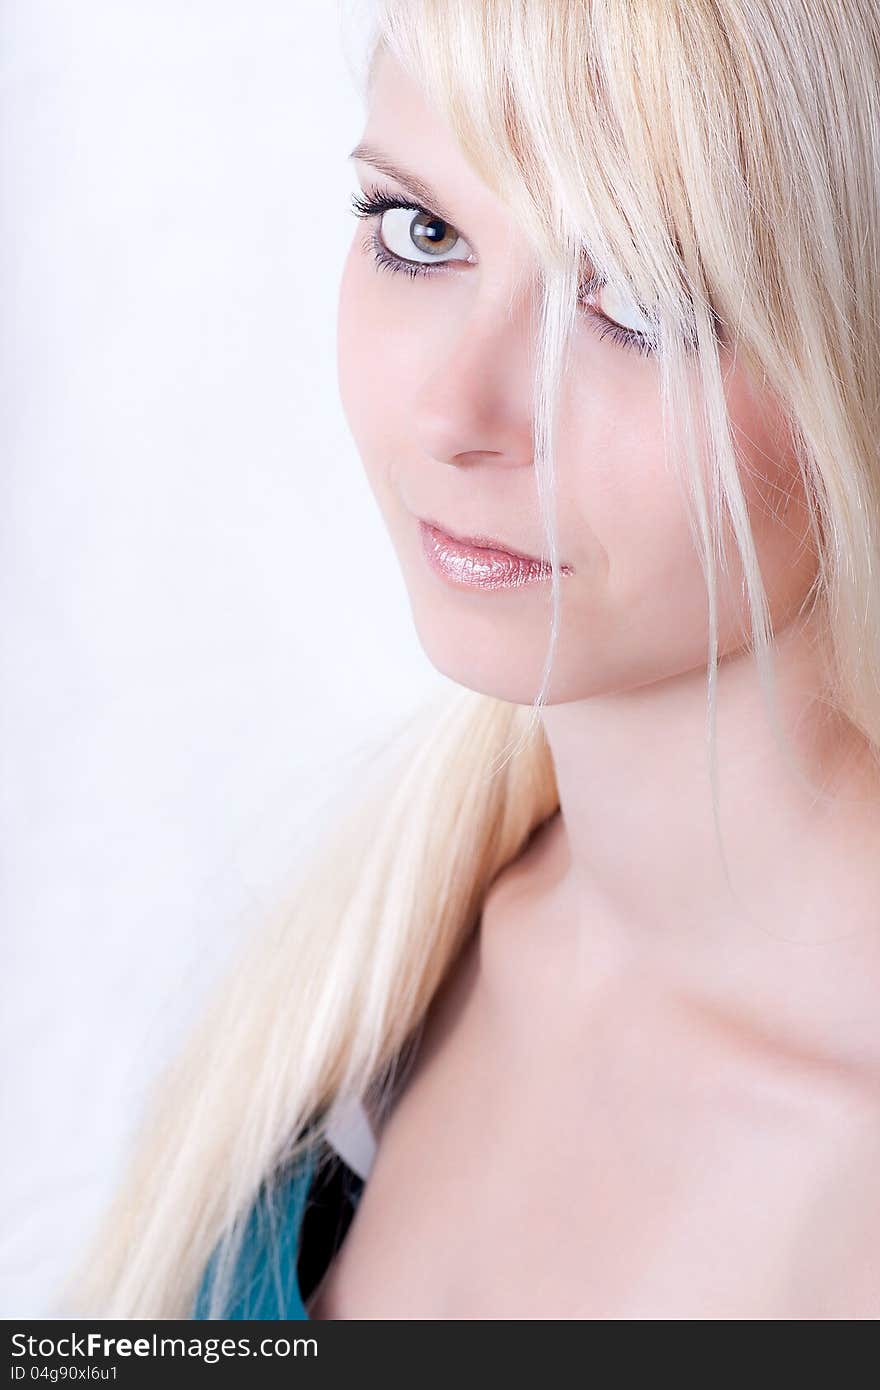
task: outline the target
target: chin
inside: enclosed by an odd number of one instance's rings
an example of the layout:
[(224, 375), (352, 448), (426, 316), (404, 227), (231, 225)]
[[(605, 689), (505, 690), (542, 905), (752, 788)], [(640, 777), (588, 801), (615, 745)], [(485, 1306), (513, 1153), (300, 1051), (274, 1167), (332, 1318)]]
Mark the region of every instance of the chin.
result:
[[(413, 615), (418, 638), (427, 659), (441, 675), (461, 686), (509, 703), (531, 706), (539, 690), (546, 656), (547, 635), (536, 641), (532, 634), (518, 642), (511, 639), (509, 626), (498, 623), (469, 624), (467, 620), (432, 611), (429, 615), (413, 604)], [(548, 698), (554, 695), (552, 681)]]

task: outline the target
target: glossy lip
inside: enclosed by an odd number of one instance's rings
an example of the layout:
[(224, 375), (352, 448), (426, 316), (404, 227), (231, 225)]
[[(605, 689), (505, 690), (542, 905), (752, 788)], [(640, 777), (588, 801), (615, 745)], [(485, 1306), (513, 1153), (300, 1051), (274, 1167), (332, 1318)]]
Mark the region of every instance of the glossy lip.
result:
[[(467, 538), (454, 535), (427, 519), (419, 518), (419, 529), (425, 556), (430, 566), (440, 577), (458, 587), (492, 590), (520, 587), (524, 584), (551, 579), (550, 563), (509, 549), (506, 545), (484, 536)], [(559, 570), (563, 574), (573, 573), (572, 567), (562, 563)]]
[(496, 538), (481, 535), (477, 536), (464, 536), (451, 531), (430, 518), (420, 518), (421, 523), (434, 531), (445, 540), (475, 549), (484, 549), (499, 553), (532, 564), (541, 564), (539, 558), (515, 550)]

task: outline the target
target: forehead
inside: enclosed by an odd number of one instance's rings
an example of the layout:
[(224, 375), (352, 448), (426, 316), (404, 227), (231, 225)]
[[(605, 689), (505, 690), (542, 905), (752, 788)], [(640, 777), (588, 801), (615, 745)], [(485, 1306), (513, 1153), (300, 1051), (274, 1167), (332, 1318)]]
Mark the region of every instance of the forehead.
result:
[(411, 172), (447, 200), (454, 194), (459, 203), (465, 200), (487, 212), (504, 213), (504, 208), (469, 163), (450, 128), (437, 111), (431, 107), (418, 83), (389, 53), (383, 52), (378, 59), (362, 142), (381, 152), (397, 165)]
[[(426, 130), (432, 125), (436, 125), (435, 135), (451, 138), (450, 133), (429, 106), (425, 94), (416, 79), (400, 64), (395, 56), (383, 47), (377, 55), (368, 100), (368, 113), (370, 121), (396, 121), (403, 118)], [(400, 133), (407, 133), (405, 125)]]

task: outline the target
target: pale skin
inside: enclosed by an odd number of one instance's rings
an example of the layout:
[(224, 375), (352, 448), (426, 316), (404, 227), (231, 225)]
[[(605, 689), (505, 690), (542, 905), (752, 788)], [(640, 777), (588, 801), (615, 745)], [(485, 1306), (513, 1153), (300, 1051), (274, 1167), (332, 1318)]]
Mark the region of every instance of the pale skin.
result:
[[(542, 718), (556, 767), (561, 809), (490, 888), (478, 928), (430, 1011), (415, 1062), (379, 1134), (376, 1159), (352, 1225), (309, 1310), (313, 1318), (871, 1318), (880, 1313), (880, 850), (878, 778), (855, 731), (821, 702), (821, 609), (800, 626), (793, 621), (817, 570), (799, 483), (781, 416), (723, 348), (728, 408), (738, 430), (750, 514), (776, 632), (781, 714), (793, 754), (824, 800), (795, 778), (775, 747), (752, 660), (740, 650), (748, 614), (736, 573), (721, 606), (718, 751), (722, 835), (737, 894), (728, 892), (715, 840), (705, 746), (707, 628), (705, 585), (674, 474), (663, 463), (656, 362), (599, 336), (585, 314), (578, 323), (557, 459), (560, 558), (568, 563), (554, 676)], [(363, 139), (431, 186), (465, 244), (440, 272), (415, 279), (376, 270), (359, 223), (343, 275), (338, 363), (344, 408), (403, 571), (419, 636), (433, 664), (459, 684), (527, 705), (539, 686), (549, 628), (546, 585), (481, 594), (454, 589), (425, 566), (413, 515), (441, 518), (461, 534), (489, 533), (534, 556), (542, 551), (529, 411), (536, 283), (513, 217), (467, 165), (452, 136), (392, 59), (382, 58)], [(357, 159), (359, 182), (407, 195), (407, 186)]]

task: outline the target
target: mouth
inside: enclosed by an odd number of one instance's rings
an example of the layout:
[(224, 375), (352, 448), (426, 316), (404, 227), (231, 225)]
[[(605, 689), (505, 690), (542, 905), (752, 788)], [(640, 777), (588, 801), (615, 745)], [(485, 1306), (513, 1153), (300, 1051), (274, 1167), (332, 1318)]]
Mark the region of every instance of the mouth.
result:
[[(421, 525), (427, 528), (446, 540), (474, 550), (484, 550), (525, 562), (529, 564), (538, 565), (548, 563), (539, 558), (513, 548), (501, 540), (484, 535), (462, 535), (453, 531), (430, 518), (420, 518)], [(563, 572), (572, 572), (571, 567), (566, 565), (559, 566)]]
[[(419, 526), (424, 553), (432, 569), (444, 579), (457, 587), (488, 589), (519, 587), (524, 584), (551, 579), (552, 572), (548, 562), (511, 548), (507, 543), (486, 535), (462, 536), (452, 532), (431, 520), (419, 518)], [(559, 570), (562, 575), (574, 573), (571, 565), (561, 564)]]

